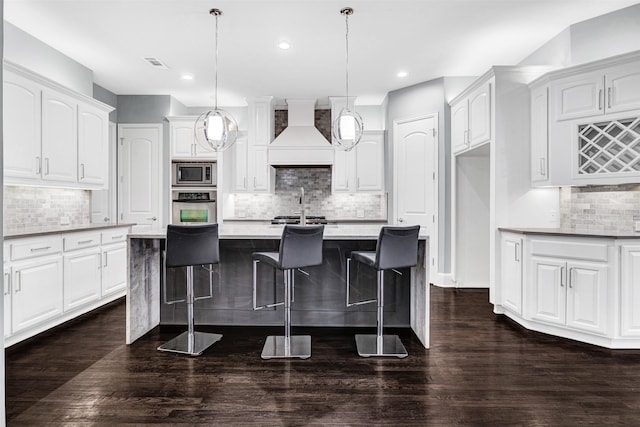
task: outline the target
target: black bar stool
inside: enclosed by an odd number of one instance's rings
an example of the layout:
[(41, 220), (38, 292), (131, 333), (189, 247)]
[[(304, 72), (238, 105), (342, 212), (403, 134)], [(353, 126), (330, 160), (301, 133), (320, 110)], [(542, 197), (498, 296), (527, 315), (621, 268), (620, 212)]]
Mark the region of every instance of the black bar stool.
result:
[[(207, 224), (203, 225), (168, 225), (167, 230), (165, 268), (186, 267), (186, 300), (167, 301), (166, 279), (164, 292), (166, 303), (187, 302), (188, 330), (160, 346), (157, 350), (197, 356), (213, 344), (221, 339), (222, 335), (213, 333), (195, 332), (194, 327), (194, 301), (199, 299), (212, 298), (212, 270), (213, 264), (219, 264), (219, 247), (218, 224)], [(210, 295), (199, 297), (194, 297), (194, 279), (193, 268), (197, 265), (209, 265), (210, 281), (209, 285)]]
[[(253, 302), (254, 310), (280, 305), (284, 305), (284, 336), (271, 336), (267, 337), (261, 356), (263, 359), (278, 358), (300, 358), (305, 359), (311, 357), (311, 337), (307, 335), (291, 336), (291, 313), (292, 291), (294, 284), (294, 273), (296, 269), (320, 265), (323, 261), (322, 247), (324, 226), (301, 226), (285, 225), (279, 247), (279, 252), (256, 252), (252, 254), (253, 264)], [(284, 278), (284, 302), (272, 304), (256, 307), (256, 288), (257, 264), (262, 261), (276, 269), (283, 270)]]
[[(355, 335), (358, 354), (363, 357), (378, 356), (389, 356), (405, 358), (408, 354), (398, 335), (383, 335), (384, 297), (384, 271), (390, 269), (401, 275), (397, 269), (417, 266), (418, 237), (420, 225), (403, 227), (394, 227), (388, 226), (382, 227), (378, 238), (375, 252), (367, 251), (353, 251), (347, 259), (346, 275), (347, 289), (346, 297), (347, 307), (377, 302), (377, 335)], [(377, 270), (377, 299), (355, 302), (349, 302), (350, 274), (350, 267), (351, 259), (360, 262)]]

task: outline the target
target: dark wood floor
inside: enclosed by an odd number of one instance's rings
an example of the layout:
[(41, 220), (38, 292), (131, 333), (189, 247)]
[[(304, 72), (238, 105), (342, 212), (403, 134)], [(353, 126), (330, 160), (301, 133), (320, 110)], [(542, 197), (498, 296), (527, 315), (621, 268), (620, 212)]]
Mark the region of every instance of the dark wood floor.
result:
[(312, 329), (313, 357), (305, 361), (261, 360), (259, 355), (267, 329), (215, 328), (226, 336), (197, 359), (156, 352), (157, 345), (175, 334), (158, 330), (131, 346), (124, 345), (124, 303), (115, 304), (54, 333), (9, 350), (7, 357), (7, 412), (9, 425), (111, 425), (153, 423), (173, 424), (298, 426), (309, 425), (492, 425), (640, 425), (640, 351), (612, 351), (527, 331), (492, 313), (486, 291), (431, 288), (431, 349), (424, 350), (410, 330), (399, 331), (410, 354), (406, 359), (365, 359), (357, 357), (352, 332), (338, 329)]

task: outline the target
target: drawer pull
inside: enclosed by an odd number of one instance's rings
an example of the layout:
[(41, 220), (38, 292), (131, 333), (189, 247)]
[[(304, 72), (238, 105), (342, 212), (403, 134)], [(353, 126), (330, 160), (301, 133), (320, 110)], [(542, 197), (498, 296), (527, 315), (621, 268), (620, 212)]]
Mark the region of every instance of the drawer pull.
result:
[(21, 273), (20, 271), (16, 271), (16, 282), (15, 293), (21, 291)]
[(79, 240), (78, 244), (87, 244), (93, 242), (93, 239), (88, 240), (80, 241)]
[(47, 250), (51, 248), (51, 246), (43, 246), (45, 247), (31, 248), (30, 250), (31, 252), (35, 252), (45, 250)]
[(112, 240), (116, 239), (120, 239), (124, 237), (124, 235), (118, 235), (116, 236), (112, 236)]

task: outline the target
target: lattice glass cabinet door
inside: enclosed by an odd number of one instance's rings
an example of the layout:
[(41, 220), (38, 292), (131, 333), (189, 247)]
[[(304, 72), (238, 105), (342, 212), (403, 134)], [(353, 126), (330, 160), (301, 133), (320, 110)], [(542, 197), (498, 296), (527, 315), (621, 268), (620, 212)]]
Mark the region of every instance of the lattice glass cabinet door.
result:
[(621, 176), (640, 173), (640, 118), (630, 118), (626, 119), (614, 120), (578, 125), (578, 167), (577, 172), (578, 176), (598, 176), (614, 174)]

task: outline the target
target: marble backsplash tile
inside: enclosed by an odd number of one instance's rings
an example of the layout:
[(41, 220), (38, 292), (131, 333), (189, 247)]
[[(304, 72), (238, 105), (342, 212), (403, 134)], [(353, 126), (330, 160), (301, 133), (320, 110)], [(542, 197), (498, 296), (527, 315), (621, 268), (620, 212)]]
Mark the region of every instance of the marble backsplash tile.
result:
[(91, 215), (91, 191), (87, 190), (15, 186), (4, 186), (3, 223), (4, 233), (14, 233), (28, 229), (60, 226), (62, 217), (68, 218), (70, 225), (85, 225), (90, 223)]
[(258, 194), (237, 193), (233, 195), (234, 199), (234, 214), (235, 218), (260, 219), (268, 219), (276, 216), (293, 215), (300, 210), (299, 200), (301, 187), (305, 189), (306, 209), (307, 215), (323, 215), (330, 219), (356, 219), (358, 211), (364, 214), (364, 220), (385, 220), (387, 211), (387, 199), (386, 194), (348, 193), (331, 194), (331, 169), (327, 167), (312, 168), (276, 168), (276, 180), (274, 193)]
[(640, 221), (640, 184), (623, 184), (625, 185), (578, 187), (560, 187), (560, 227), (580, 229), (591, 231), (607, 231), (626, 232), (634, 230), (634, 221)]

